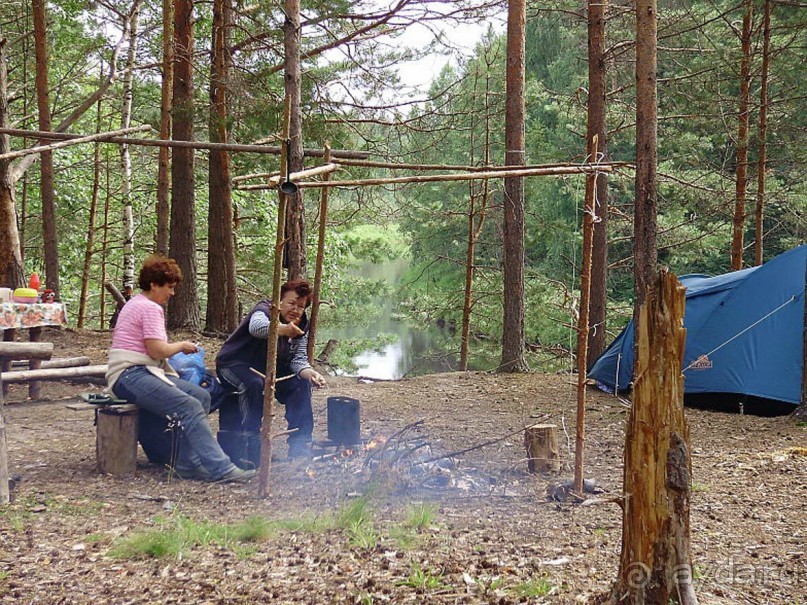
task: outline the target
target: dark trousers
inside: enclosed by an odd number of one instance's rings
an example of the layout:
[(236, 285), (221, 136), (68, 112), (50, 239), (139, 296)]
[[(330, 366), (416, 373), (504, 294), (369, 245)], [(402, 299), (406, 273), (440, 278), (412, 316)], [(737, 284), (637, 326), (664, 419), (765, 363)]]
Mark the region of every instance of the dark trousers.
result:
[[(231, 385), (238, 393), (237, 405), (231, 400), (225, 400), (220, 409), (220, 430), (259, 432), (263, 414), (263, 402), (264, 380), (249, 369), (248, 365), (231, 365), (217, 368), (220, 380)], [(308, 443), (312, 440), (313, 422), (311, 387), (309, 382), (295, 376), (276, 383), (275, 397), (285, 408), (285, 416), (289, 430), (298, 429), (287, 438), (290, 448), (293, 444)]]

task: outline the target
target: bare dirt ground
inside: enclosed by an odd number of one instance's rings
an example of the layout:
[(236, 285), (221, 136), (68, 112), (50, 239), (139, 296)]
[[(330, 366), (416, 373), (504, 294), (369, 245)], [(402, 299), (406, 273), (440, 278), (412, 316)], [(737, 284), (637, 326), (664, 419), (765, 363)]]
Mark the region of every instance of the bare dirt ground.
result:
[[(92, 386), (53, 382), (43, 384), (44, 401), (26, 402), (27, 387), (13, 385), (6, 402), (10, 471), (18, 477), (11, 505), (0, 511), (0, 603), (187, 604), (322, 603), (582, 603), (608, 590), (618, 569), (622, 510), (614, 503), (587, 506), (546, 500), (546, 486), (559, 478), (528, 475), (520, 427), (541, 420), (559, 425), (564, 479), (572, 475), (575, 404), (574, 378), (567, 375), (460, 373), (364, 384), (353, 378), (331, 378), (326, 387), (315, 392), (315, 438), (326, 438), (326, 397), (340, 395), (361, 400), (362, 437), (390, 436), (419, 420), (406, 434), (416, 450), (401, 458), (446, 454), (514, 433), (511, 437), (455, 457), (456, 464), (418, 465), (431, 470), (416, 476), (403, 465), (379, 467), (364, 463), (379, 458), (367, 451), (313, 462), (285, 462), (285, 445), (279, 443), (271, 474), (272, 496), (259, 500), (256, 482), (243, 486), (176, 480), (139, 453), (137, 474), (124, 477), (96, 474), (92, 412), (75, 412), (64, 407)], [(784, 416), (772, 418), (687, 409), (693, 447), (692, 550), (697, 594), (703, 604), (794, 604), (807, 602), (807, 507), (807, 428)], [(126, 538), (183, 520), (223, 527), (255, 516), (273, 521), (299, 519), (301, 527), (280, 529), (246, 547), (223, 541), (190, 544), (178, 555), (136, 558), (111, 556)], [(625, 405), (611, 396), (591, 390), (588, 394), (586, 472), (609, 496), (620, 493)], [(89, 355), (94, 363), (104, 363), (109, 338), (105, 333), (46, 330), (43, 339), (55, 342), (56, 356)], [(371, 510), (361, 533), (332, 525), (314, 531), (310, 521), (342, 510), (364, 492)], [(405, 540), (406, 515), (425, 501), (432, 518)], [(208, 353), (219, 345), (208, 341)]]

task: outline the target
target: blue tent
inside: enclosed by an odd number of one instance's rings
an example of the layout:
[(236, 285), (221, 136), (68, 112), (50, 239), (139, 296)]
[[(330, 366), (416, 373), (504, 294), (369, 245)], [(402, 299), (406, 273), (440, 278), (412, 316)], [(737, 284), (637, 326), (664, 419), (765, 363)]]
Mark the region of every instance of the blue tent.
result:
[[(699, 275), (684, 276), (679, 279), (687, 289), (684, 325), (687, 331), (683, 368), (685, 393), (735, 393), (800, 404), (803, 355), (805, 272), (807, 265), (807, 245), (802, 245), (778, 256), (763, 265), (714, 277)], [(633, 348), (634, 329), (632, 321), (592, 366), (588, 375), (609, 389), (618, 391), (628, 389), (632, 380), (634, 359)]]

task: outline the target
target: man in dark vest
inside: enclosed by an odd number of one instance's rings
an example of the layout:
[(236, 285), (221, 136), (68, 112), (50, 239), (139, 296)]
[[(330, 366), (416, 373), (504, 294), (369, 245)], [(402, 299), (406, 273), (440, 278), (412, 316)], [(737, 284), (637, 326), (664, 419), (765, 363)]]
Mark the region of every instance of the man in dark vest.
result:
[[(265, 299), (255, 305), (222, 347), (216, 359), (217, 373), (224, 386), (231, 386), (238, 394), (237, 402), (232, 398), (221, 405), (219, 439), (224, 450), (233, 457), (232, 450), (241, 448), (236, 465), (246, 461), (257, 465), (259, 458), (259, 433), (263, 412), (264, 379), (250, 369), (253, 368), (262, 374), (266, 371), (268, 334), (272, 301)], [(311, 385), (324, 386), (325, 378), (310, 366), (307, 354), (307, 335), (308, 321), (305, 311), (311, 301), (311, 286), (306, 280), (298, 279), (282, 284), (279, 306), (280, 317), (276, 371), (276, 399), (285, 406), (285, 415), (289, 430), (295, 430), (288, 437), (289, 458), (310, 457), (313, 426), (313, 417), (311, 401)], [(240, 434), (237, 448), (227, 443)], [(245, 437), (252, 445), (244, 445)]]

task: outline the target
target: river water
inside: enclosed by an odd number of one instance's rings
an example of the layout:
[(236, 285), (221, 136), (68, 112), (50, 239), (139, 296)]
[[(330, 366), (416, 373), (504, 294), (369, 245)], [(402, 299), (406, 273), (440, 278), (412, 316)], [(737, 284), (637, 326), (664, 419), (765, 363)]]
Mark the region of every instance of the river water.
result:
[[(392, 297), (380, 297), (375, 301), (381, 311), (365, 323), (333, 330), (323, 329), (321, 342), (325, 343), (329, 337), (339, 340), (376, 337), (380, 334), (390, 334), (395, 337), (395, 341), (378, 350), (370, 350), (364, 351), (353, 357), (353, 362), (358, 366), (358, 370), (350, 375), (355, 375), (378, 379), (397, 379), (407, 375), (425, 374), (451, 370), (451, 362), (435, 354), (434, 345), (443, 337), (439, 329), (431, 326), (416, 326), (395, 318), (396, 302)], [(376, 280), (384, 280), (394, 288), (398, 285), (408, 266), (408, 260), (397, 260), (378, 264), (365, 263), (356, 268), (356, 272), (367, 279)]]

